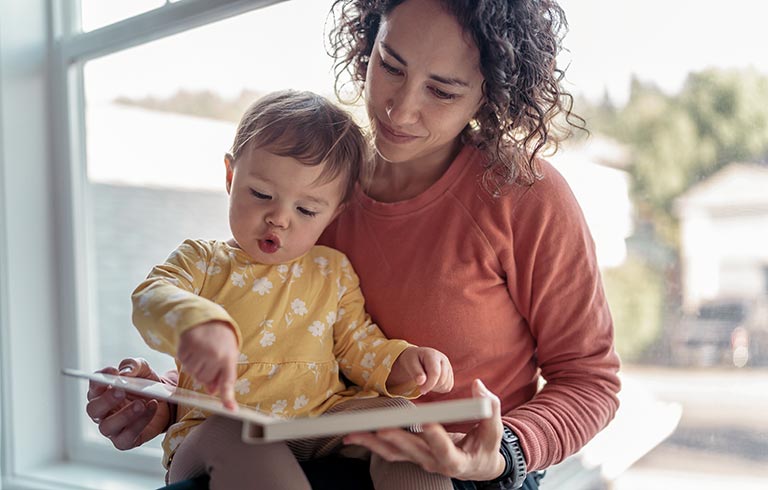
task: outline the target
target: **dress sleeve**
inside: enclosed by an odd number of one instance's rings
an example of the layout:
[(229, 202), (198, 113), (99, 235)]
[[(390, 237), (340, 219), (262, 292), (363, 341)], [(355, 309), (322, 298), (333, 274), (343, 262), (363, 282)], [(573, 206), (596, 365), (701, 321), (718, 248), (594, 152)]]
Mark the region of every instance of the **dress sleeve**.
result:
[(206, 274), (212, 253), (210, 248), (205, 243), (186, 239), (169, 257), (163, 264), (154, 267), (146, 279), (132, 293), (133, 312), (132, 317), (134, 324), (148, 345), (154, 349), (176, 357), (180, 335), (187, 330), (202, 323), (218, 320), (230, 324), (235, 332), (240, 346), (241, 336), (236, 323), (223, 307), (208, 299), (199, 296)]
[(620, 382), (618, 377), (619, 361), (613, 345), (613, 324), (603, 288), (593, 242), (580, 208), (566, 182), (553, 168), (546, 165), (545, 177), (526, 190), (513, 209), (511, 223), (512, 247), (500, 257), (507, 276), (509, 292), (529, 326), (536, 343), (536, 360), (546, 383), (532, 400), (504, 414), (504, 422), (519, 436), (530, 470), (542, 469), (559, 462), (577, 451), (607, 425), (617, 411)]
[(401, 352), (412, 345), (402, 340), (391, 340), (387, 339), (365, 310), (364, 300), (359, 284), (359, 279), (345, 256), (341, 260), (337, 284), (339, 299), (339, 311), (337, 320), (334, 325), (334, 354), (344, 375), (351, 381), (367, 390), (372, 390), (384, 395), (414, 398), (420, 395), (414, 383), (392, 388), (391, 392), (387, 390), (386, 383), (393, 364)]

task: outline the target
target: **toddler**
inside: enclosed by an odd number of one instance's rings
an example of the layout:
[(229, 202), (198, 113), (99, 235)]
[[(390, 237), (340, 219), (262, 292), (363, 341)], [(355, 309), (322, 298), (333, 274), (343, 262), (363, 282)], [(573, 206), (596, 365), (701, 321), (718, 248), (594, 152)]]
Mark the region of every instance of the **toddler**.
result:
[[(358, 279), (350, 263), (341, 252), (314, 244), (327, 225), (335, 218), (352, 192), (367, 159), (367, 141), (349, 115), (322, 97), (307, 92), (283, 91), (264, 96), (248, 109), (239, 124), (232, 149), (225, 157), (231, 238), (227, 240), (185, 240), (133, 293), (133, 322), (151, 348), (173, 355), (180, 371), (179, 387), (220, 394), (225, 406), (234, 409), (236, 401), (277, 417), (306, 417), (324, 413), (408, 404), (407, 399), (431, 391), (448, 392), (453, 386), (453, 372), (446, 356), (434, 349), (413, 346), (402, 340), (387, 340), (366, 313)], [(175, 422), (168, 430), (162, 446), (170, 483), (208, 473), (212, 489), (261, 488), (310, 489), (298, 461), (340, 452), (341, 437), (262, 444), (242, 443), (240, 422), (179, 405)], [(427, 472), (411, 462), (388, 462), (373, 454), (369, 468), (376, 489), (452, 489), (450, 478)], [(346, 386), (341, 374), (355, 385)]]

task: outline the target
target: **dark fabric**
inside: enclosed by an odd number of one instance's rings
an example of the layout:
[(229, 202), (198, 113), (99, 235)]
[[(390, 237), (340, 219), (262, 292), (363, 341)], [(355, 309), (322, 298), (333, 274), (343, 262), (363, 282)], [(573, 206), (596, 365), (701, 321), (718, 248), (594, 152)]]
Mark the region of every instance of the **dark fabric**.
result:
[[(302, 467), (314, 490), (367, 490), (373, 488), (368, 471), (367, 463), (362, 460), (347, 459), (331, 456), (301, 463)], [(208, 490), (208, 476), (204, 475), (193, 479), (171, 485), (158, 490)], [(522, 488), (524, 490), (539, 490), (539, 481), (543, 476), (544, 472), (536, 472), (528, 475)], [(479, 490), (474, 482), (469, 482), (453, 480), (455, 490)], [(344, 479), (338, 478), (344, 474)]]
[[(373, 485), (370, 478), (368, 461), (334, 456), (329, 456), (306, 461), (300, 463), (311, 485), (314, 490), (373, 490)], [(209, 479), (206, 474), (196, 478), (173, 484), (162, 488), (161, 490), (208, 490), (208, 483)]]

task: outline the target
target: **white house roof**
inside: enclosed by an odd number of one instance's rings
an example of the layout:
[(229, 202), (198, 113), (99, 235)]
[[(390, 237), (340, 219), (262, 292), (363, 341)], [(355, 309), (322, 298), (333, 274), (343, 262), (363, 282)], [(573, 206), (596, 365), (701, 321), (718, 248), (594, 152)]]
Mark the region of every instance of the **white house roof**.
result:
[(768, 209), (768, 165), (745, 163), (731, 163), (705, 180), (692, 187), (677, 200), (677, 207), (680, 212), (694, 208), (713, 210), (724, 209), (749, 208)]

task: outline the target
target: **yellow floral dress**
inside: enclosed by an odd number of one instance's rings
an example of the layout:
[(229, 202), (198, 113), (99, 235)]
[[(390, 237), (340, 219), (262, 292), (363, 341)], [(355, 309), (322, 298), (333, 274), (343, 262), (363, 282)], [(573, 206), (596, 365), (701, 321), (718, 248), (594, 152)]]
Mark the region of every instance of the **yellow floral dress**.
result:
[[(176, 357), (180, 334), (201, 323), (216, 320), (232, 323), (241, 349), (235, 393), (238, 402), (278, 417), (315, 416), (348, 399), (382, 395), (415, 397), (419, 394), (413, 385), (398, 387), (387, 393), (386, 382), (393, 362), (409, 344), (400, 340), (388, 340), (366, 313), (358, 279), (347, 258), (340, 251), (317, 245), (305, 255), (287, 263), (276, 265), (257, 264), (244, 252), (221, 241), (185, 240), (163, 264), (156, 266), (133, 293), (133, 323), (151, 348)], [(173, 454), (188, 432), (206, 419), (206, 414), (197, 409), (179, 406), (176, 421), (168, 430), (163, 445), (165, 453), (163, 463), (167, 467)], [(204, 388), (184, 372), (177, 360), (180, 371), (179, 387), (199, 391)], [(340, 372), (357, 386), (347, 387), (340, 377)]]

